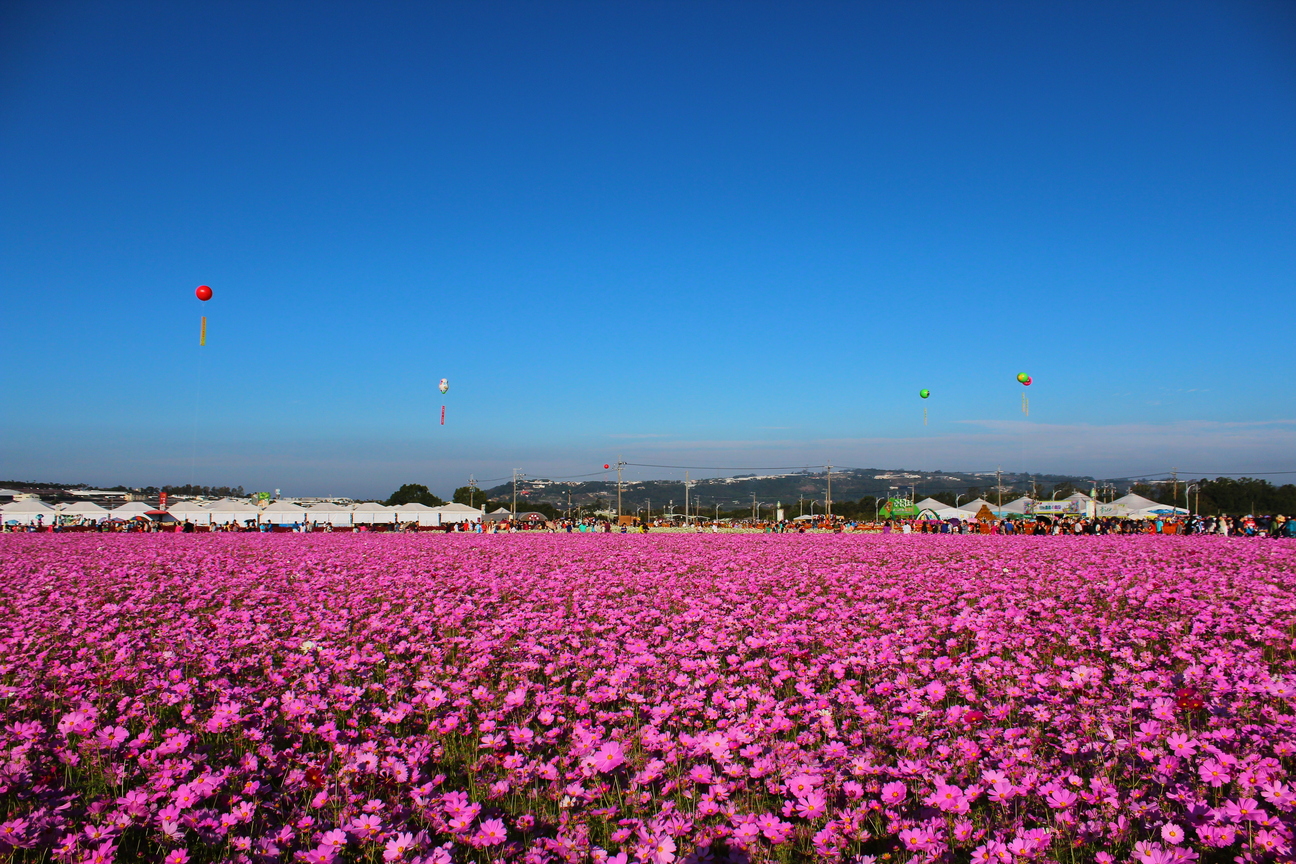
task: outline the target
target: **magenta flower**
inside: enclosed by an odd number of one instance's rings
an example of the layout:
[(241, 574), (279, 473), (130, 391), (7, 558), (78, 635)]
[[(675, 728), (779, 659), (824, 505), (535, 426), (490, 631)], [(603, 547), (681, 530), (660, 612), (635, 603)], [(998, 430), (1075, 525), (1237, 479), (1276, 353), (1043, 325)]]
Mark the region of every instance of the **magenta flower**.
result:
[(592, 757), (592, 761), (597, 770), (605, 774), (625, 763), (625, 755), (620, 743), (610, 742), (603, 745)]

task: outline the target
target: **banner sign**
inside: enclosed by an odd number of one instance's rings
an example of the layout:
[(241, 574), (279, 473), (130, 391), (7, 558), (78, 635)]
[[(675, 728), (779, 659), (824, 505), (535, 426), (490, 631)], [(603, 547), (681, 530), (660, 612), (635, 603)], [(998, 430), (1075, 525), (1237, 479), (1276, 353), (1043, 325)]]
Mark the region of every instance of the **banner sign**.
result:
[(1045, 501), (1033, 502), (1027, 505), (1026, 509), (1028, 513), (1042, 515), (1073, 515), (1083, 513), (1083, 500), (1066, 500), (1064, 501)]

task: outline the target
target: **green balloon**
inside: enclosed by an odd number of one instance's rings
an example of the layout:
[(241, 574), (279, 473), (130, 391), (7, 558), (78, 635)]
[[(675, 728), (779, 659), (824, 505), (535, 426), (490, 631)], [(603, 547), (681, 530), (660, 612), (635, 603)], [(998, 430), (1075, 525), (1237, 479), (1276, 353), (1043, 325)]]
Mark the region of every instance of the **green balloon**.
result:
[(927, 389), (922, 389), (919, 393), (920, 397), (924, 399), (928, 398), (930, 395), (930, 391)]
[(1022, 372), (1024, 373), (1020, 373), (1016, 376), (1016, 380), (1020, 383), (1026, 383), (1030, 378), (1029, 374)]

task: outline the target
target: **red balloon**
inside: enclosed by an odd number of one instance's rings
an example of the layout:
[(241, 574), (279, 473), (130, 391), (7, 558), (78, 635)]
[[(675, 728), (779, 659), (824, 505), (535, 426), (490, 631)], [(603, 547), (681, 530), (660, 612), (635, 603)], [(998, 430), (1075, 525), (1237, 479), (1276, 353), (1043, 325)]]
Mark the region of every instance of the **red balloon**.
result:
[(209, 301), (213, 295), (212, 289), (205, 285), (201, 285), (196, 289), (195, 294), (200, 301)]
[(604, 469), (609, 469), (610, 467), (610, 465), (608, 464), (604, 464)]

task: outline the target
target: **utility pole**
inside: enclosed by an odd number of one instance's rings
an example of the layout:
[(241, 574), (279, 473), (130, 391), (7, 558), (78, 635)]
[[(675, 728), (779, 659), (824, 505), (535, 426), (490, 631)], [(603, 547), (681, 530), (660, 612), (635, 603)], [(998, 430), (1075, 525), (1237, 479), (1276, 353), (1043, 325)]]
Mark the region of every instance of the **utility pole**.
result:
[(684, 511), (686, 522), (687, 523), (690, 517), (689, 500), (689, 493), (691, 485), (688, 472), (687, 470), (684, 484), (685, 488), (685, 498)]
[(830, 462), (826, 467), (827, 471), (827, 490), (825, 506), (825, 513), (830, 520), (832, 516), (832, 511), (831, 507), (832, 503), (831, 492), (831, 484), (832, 466)]
[(617, 496), (618, 494), (617, 507), (618, 523), (620, 522), (622, 511), (622, 469), (626, 464), (623, 460), (622, 456), (618, 455), (618, 460), (616, 464), (618, 477), (617, 484)]
[(752, 515), (753, 521), (757, 520), (756, 519), (756, 496), (754, 492), (752, 494)]
[(517, 497), (517, 484), (520, 479), (525, 477), (524, 473), (520, 472), (515, 468), (513, 472), (513, 485), (512, 508), (512, 517), (514, 521), (516, 520), (517, 508), (516, 509)]
[(649, 497), (647, 500), (647, 519), (644, 521), (651, 521), (651, 500)]
[(469, 484), (470, 494), (470, 506), (472, 506), (475, 499), (474, 494), (476, 490), (475, 481), (475, 474), (470, 474)]
[(1172, 498), (1172, 502), (1177, 501), (1177, 468), (1172, 468), (1173, 489)]
[(1002, 508), (1002, 485), (1001, 476), (1002, 470), (1000, 465), (996, 471), (996, 488), (998, 495), (997, 503), (999, 508)]

